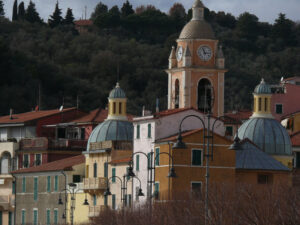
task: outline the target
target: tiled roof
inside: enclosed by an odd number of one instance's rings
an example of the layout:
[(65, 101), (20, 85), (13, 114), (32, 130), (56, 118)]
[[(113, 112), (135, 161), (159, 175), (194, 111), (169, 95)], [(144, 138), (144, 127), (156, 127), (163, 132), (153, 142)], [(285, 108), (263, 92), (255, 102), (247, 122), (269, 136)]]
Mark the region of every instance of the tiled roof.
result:
[(107, 118), (108, 114), (108, 110), (99, 108), (97, 109), (91, 111), (91, 112), (84, 116), (80, 118), (76, 119), (70, 122), (83, 123), (100, 123), (104, 121)]
[(127, 158), (126, 158), (114, 160), (111, 161), (110, 164), (116, 164), (125, 163), (129, 163), (131, 161), (131, 157)]
[(74, 22), (76, 24), (74, 25), (81, 26), (88, 26), (93, 25), (93, 21), (91, 20), (78, 20)]
[(300, 147), (300, 131), (299, 131), (295, 133), (290, 136), (291, 138), (292, 146), (294, 147), (298, 146), (296, 147)]
[(289, 171), (289, 169), (278, 161), (261, 150), (258, 147), (253, 144), (248, 140), (241, 142), (242, 148), (242, 149), (236, 151), (236, 169), (257, 170), (264, 170)]
[(23, 123), (32, 121), (46, 117), (51, 116), (62, 113), (63, 112), (67, 112), (77, 109), (75, 108), (67, 108), (60, 111), (59, 109), (49, 110), (45, 110), (35, 111), (17, 114), (13, 114), (12, 117), (12, 119), (10, 119), (10, 115), (0, 117), (0, 124), (6, 124), (19, 123)]
[[(225, 114), (226, 117), (230, 117), (225, 119), (225, 122), (230, 123), (234, 122), (233, 121), (236, 121), (241, 123), (244, 120), (248, 120), (251, 116), (253, 112), (251, 111), (246, 110), (242, 110), (240, 111), (228, 113)], [(234, 120), (232, 121), (228, 118), (232, 118), (230, 119)]]
[(78, 155), (78, 156), (66, 158), (61, 160), (55, 161), (48, 163), (40, 165), (41, 166), (26, 168), (17, 170), (12, 172), (14, 174), (28, 173), (43, 172), (58, 171), (67, 170), (73, 166), (76, 165), (80, 164), (85, 163), (85, 156), (83, 155)]
[[(192, 107), (187, 107), (189, 108), (184, 108), (170, 109), (156, 113), (154, 113), (154, 116), (157, 117), (162, 117), (172, 115), (177, 113), (186, 112), (184, 111), (192, 110), (196, 112), (204, 114), (203, 112), (199, 110)], [(211, 116), (211, 118), (216, 118), (213, 116)]]

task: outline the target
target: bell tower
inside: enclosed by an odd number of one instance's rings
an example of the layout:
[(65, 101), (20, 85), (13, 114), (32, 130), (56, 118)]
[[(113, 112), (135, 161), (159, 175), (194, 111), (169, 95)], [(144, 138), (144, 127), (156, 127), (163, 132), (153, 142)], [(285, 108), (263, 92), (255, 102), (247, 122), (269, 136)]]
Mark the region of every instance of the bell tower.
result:
[(205, 21), (204, 6), (200, 0), (195, 0), (192, 10), (193, 14), (191, 21), (185, 25), (177, 41), (177, 48), (173, 47), (169, 59), (169, 67), (166, 71), (168, 74), (168, 109), (181, 108), (187, 108), (192, 107), (206, 113), (209, 111), (215, 116), (222, 116), (224, 113), (224, 75), (227, 71), (225, 68), (225, 60), (222, 49), (215, 37), (214, 33), (210, 24)]

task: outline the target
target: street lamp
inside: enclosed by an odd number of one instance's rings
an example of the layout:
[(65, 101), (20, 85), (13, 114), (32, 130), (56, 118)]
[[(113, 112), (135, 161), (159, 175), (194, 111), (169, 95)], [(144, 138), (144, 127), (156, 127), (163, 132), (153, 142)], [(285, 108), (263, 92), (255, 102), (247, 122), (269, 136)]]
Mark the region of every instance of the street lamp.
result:
[[(83, 189), (78, 189), (76, 190), (77, 185), (74, 183), (69, 183), (69, 189), (67, 188), (62, 190), (59, 195), (58, 203), (59, 205), (63, 205), (64, 204), (62, 200), (61, 195), (62, 192), (66, 192), (70, 194), (71, 198), (71, 204), (70, 211), (71, 209), (70, 217), (71, 225), (75, 224), (74, 223), (74, 213), (75, 207), (76, 193)], [(66, 202), (65, 211), (62, 216), (63, 219), (66, 219), (67, 203), (67, 199), (66, 197)], [(83, 203), (83, 205), (89, 205), (86, 194), (85, 192), (85, 199)]]

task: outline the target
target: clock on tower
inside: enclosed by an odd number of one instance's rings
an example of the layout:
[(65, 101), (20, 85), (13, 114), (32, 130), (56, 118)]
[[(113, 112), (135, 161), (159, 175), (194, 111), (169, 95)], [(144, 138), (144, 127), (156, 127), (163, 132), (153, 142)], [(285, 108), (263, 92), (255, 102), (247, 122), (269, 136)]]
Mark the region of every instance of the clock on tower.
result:
[(191, 21), (186, 24), (177, 40), (177, 48), (173, 47), (169, 59), (169, 67), (166, 71), (168, 74), (168, 109), (181, 108), (187, 108), (192, 107), (206, 113), (210, 111), (215, 116), (222, 116), (224, 112), (224, 75), (227, 70), (224, 67), (225, 61), (221, 46), (219, 46), (219, 42), (215, 37), (214, 33), (210, 24), (204, 20), (204, 4), (199, 0), (195, 0), (192, 8), (193, 14)]

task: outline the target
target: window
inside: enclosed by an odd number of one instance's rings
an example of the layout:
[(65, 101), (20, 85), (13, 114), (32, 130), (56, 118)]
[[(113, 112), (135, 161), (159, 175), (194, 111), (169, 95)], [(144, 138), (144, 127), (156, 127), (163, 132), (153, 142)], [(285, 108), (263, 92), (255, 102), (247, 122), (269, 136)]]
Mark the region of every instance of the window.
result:
[(116, 176), (115, 178), (116, 174), (116, 168), (112, 168), (112, 182), (115, 183), (116, 181)]
[(268, 184), (272, 183), (272, 179), (271, 175), (259, 174), (257, 178), (258, 185), (259, 184)]
[(12, 225), (13, 217), (11, 216), (13, 216), (12, 212), (9, 212), (8, 223), (8, 225)]
[(50, 209), (47, 209), (46, 212), (46, 224), (49, 225), (50, 225), (50, 220), (51, 222), (50, 217)]
[(136, 156), (136, 171), (139, 171), (139, 157), (141, 156), (137, 155)]
[(265, 98), (265, 111), (269, 110), (267, 109), (268, 105), (268, 100), (269, 99)]
[(257, 109), (256, 102), (256, 98), (254, 98), (254, 112), (256, 112), (256, 107)]
[(122, 114), (122, 103), (120, 101), (119, 106), (119, 114)]
[(7, 174), (10, 172), (11, 164), (10, 166), (11, 162), (11, 158), (10, 153), (7, 152), (3, 154), (1, 160), (1, 174)]
[(127, 199), (127, 204), (130, 208), (131, 206), (131, 198), (132, 200), (131, 194), (128, 194), (127, 197), (128, 201)]
[(107, 178), (108, 176), (108, 164), (106, 161), (104, 164), (104, 177)]
[(151, 138), (151, 124), (148, 124), (148, 138)]
[(210, 112), (212, 108), (213, 100), (213, 87), (211, 83), (208, 79), (201, 79), (198, 84), (198, 109), (203, 112)]
[(106, 194), (104, 197), (104, 206), (107, 206), (108, 204), (108, 196)]
[(159, 183), (155, 183), (154, 188), (154, 195), (156, 200), (159, 199)]
[(138, 196), (139, 191), (139, 187), (138, 186), (135, 188), (136, 194), (135, 192), (136, 196), (136, 201), (139, 201), (139, 194)]
[(38, 177), (34, 177), (34, 194), (33, 198), (34, 196), (34, 201), (37, 201), (38, 197)]
[(179, 108), (179, 89), (180, 91), (179, 81), (180, 80), (176, 79), (175, 84), (175, 108)]
[(193, 149), (192, 152), (192, 165), (197, 166), (201, 166), (202, 164), (202, 150), (197, 150)]
[(79, 175), (73, 175), (73, 183), (80, 183), (81, 181), (81, 176)]
[(93, 175), (95, 179), (97, 176), (97, 165), (96, 161), (93, 165), (94, 172)]
[(300, 168), (300, 152), (296, 152), (296, 168)]
[(159, 166), (160, 162), (160, 154), (159, 156), (160, 152), (160, 150), (161, 149), (157, 148), (155, 150), (155, 165), (158, 166)]
[(22, 209), (21, 220), (21, 224), (24, 225), (25, 225), (26, 221), (26, 210), (24, 209)]
[(54, 209), (54, 215), (53, 222), (54, 220), (54, 225), (57, 225), (58, 223), (58, 209)]
[(276, 114), (282, 114), (283, 112), (283, 108), (282, 104), (276, 104)]
[(39, 210), (35, 209), (33, 211), (33, 225), (38, 225), (38, 211)]
[(57, 192), (58, 190), (58, 176), (57, 175), (53, 178), (55, 178), (54, 181), (54, 191)]
[(258, 111), (261, 111), (262, 109), (262, 100), (263, 99), (259, 98), (259, 107)]
[(13, 181), (12, 184), (12, 194), (16, 194), (16, 181)]
[(137, 128), (136, 139), (140, 139), (140, 125), (137, 125)]
[(2, 223), (3, 215), (2, 211), (1, 210), (0, 213), (0, 225), (4, 224)]
[(202, 184), (201, 182), (192, 182), (191, 184), (192, 192), (193, 196), (198, 197), (196, 198), (200, 197), (201, 194)]
[(112, 196), (112, 209), (116, 209), (116, 196), (114, 193)]
[(47, 176), (47, 192), (51, 192), (51, 176)]
[(93, 206), (96, 206), (97, 204), (97, 196), (95, 195), (93, 195)]
[(81, 140), (85, 140), (85, 128), (81, 128), (81, 133), (80, 131), (81, 136)]
[(29, 166), (29, 155), (28, 154), (24, 154), (23, 157), (23, 168), (28, 168)]
[(23, 177), (22, 180), (22, 192), (25, 193), (26, 191), (26, 177)]
[(35, 165), (37, 166), (41, 165), (41, 154), (35, 154)]
[(226, 126), (226, 128), (225, 135), (228, 136), (233, 136), (233, 127), (231, 126)]
[(113, 114), (116, 114), (116, 102), (113, 102)]

